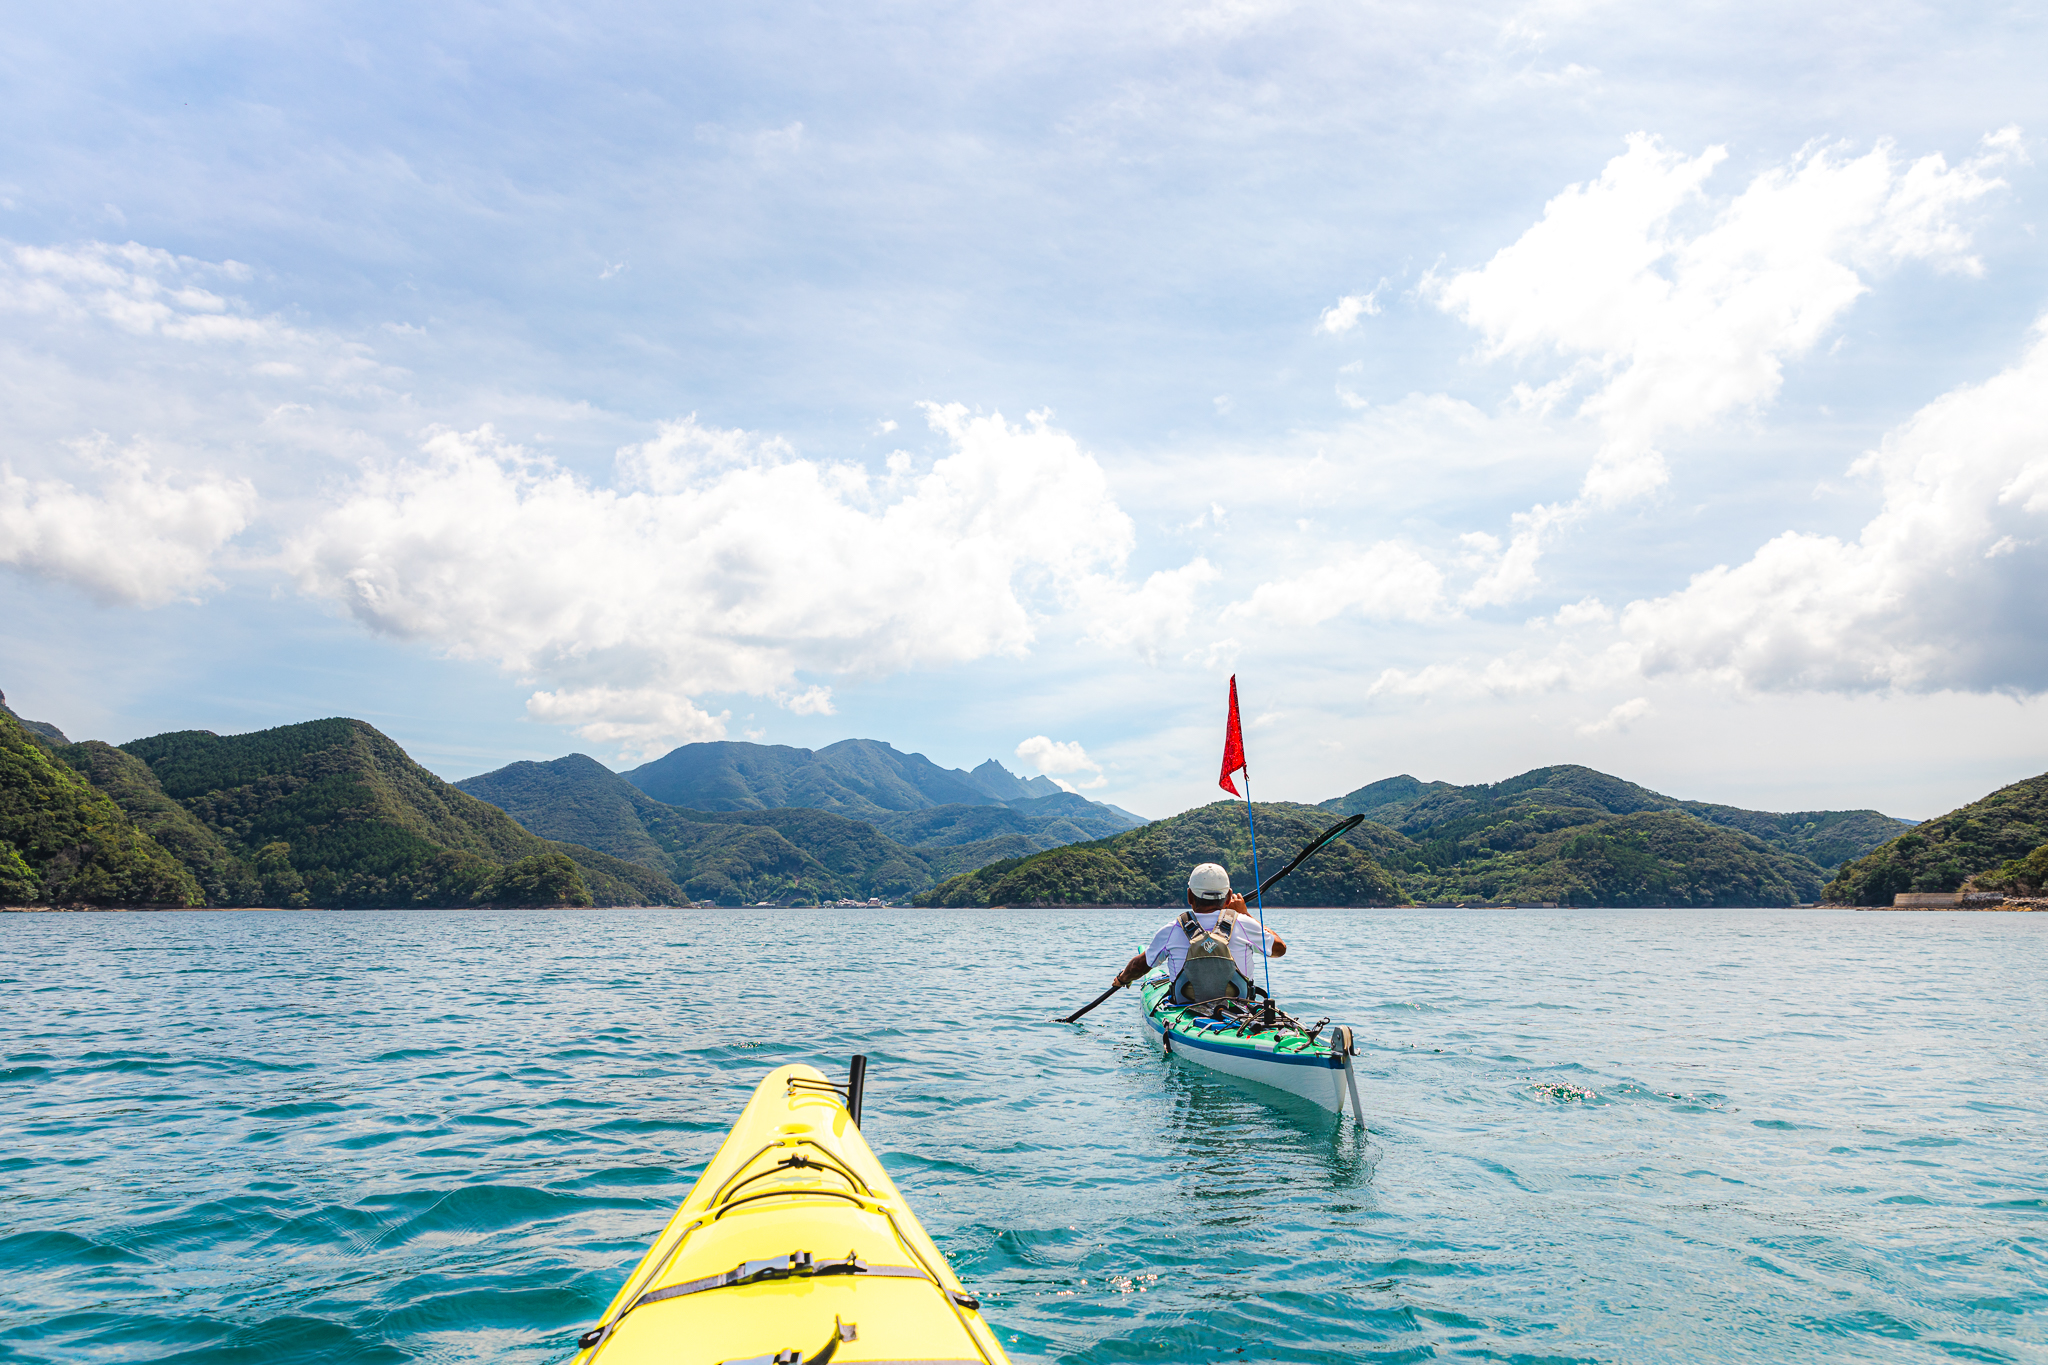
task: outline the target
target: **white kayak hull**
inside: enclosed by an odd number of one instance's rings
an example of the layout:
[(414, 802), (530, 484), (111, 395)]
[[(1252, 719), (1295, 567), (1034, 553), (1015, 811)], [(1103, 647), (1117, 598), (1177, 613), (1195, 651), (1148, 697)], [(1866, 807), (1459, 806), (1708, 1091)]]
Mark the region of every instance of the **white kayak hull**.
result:
[(1164, 982), (1156, 979), (1146, 982), (1138, 994), (1141, 1018), (1149, 1036), (1170, 1056), (1199, 1067), (1304, 1098), (1340, 1115), (1349, 1107), (1356, 1123), (1363, 1126), (1348, 1028), (1333, 1029), (1328, 1039), (1302, 1043), (1301, 1035), (1243, 1034), (1164, 1003)]

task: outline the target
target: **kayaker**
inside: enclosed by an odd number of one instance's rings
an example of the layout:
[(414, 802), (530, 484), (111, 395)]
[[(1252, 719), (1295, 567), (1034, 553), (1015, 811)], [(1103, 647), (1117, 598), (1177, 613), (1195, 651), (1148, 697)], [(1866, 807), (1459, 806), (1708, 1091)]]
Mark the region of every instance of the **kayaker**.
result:
[(1188, 879), (1187, 898), (1188, 911), (1159, 929), (1144, 950), (1132, 957), (1113, 982), (1118, 988), (1136, 981), (1163, 960), (1174, 983), (1173, 999), (1183, 1004), (1220, 998), (1250, 998), (1254, 952), (1283, 956), (1288, 946), (1275, 932), (1263, 928), (1247, 910), (1244, 899), (1231, 891), (1228, 870), (1213, 862), (1195, 866)]

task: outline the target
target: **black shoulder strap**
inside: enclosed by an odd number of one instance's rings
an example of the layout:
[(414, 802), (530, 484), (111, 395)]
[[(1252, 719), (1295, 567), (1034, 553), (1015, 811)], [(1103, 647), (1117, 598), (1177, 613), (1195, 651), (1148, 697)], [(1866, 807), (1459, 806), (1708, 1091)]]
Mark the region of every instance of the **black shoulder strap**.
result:
[(1227, 936), (1232, 935), (1238, 916), (1237, 911), (1233, 908), (1226, 908), (1219, 916), (1217, 928)]
[(1186, 937), (1191, 941), (1205, 931), (1201, 928), (1192, 911), (1184, 911), (1179, 918), (1179, 923)]

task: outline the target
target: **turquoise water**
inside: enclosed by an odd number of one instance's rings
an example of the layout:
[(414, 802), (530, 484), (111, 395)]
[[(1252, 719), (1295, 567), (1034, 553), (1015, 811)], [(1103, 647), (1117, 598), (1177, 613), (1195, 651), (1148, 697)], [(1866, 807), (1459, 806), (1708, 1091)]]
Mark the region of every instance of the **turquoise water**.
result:
[(873, 1058), (865, 1132), (1020, 1360), (2048, 1361), (2048, 916), (1757, 911), (1289, 911), (1275, 921), (1298, 951), (1274, 965), (1282, 1002), (1357, 1025), (1370, 1130), (1161, 1061), (1141, 1038), (1128, 995), (1073, 1028), (1046, 1019), (1091, 997), (1153, 926), (1150, 913), (893, 911), (14, 915), (0, 917), (0, 1361), (558, 1361), (568, 1356), (771, 1064), (808, 1058), (836, 1074), (855, 1050)]

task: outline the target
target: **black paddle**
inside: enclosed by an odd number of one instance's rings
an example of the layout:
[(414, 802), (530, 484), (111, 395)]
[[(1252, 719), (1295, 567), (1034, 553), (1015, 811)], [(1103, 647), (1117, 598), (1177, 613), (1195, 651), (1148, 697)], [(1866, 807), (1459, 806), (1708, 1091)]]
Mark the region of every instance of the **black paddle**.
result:
[[(1260, 884), (1256, 894), (1261, 896), (1276, 883), (1290, 873), (1310, 856), (1335, 839), (1354, 828), (1364, 820), (1364, 814), (1355, 814), (1326, 830), (1307, 846), (1287, 865)], [(1056, 1021), (1062, 1023), (1073, 1023), (1104, 1002), (1123, 987), (1121, 983), (1112, 986), (1084, 1007)]]
[(1353, 815), (1325, 831), (1306, 847), (1287, 865), (1267, 879), (1259, 886), (1257, 894), (1261, 896), (1276, 883), (1290, 873), (1306, 859), (1330, 842), (1363, 822), (1365, 817), (1362, 813)]
[(1087, 1005), (1067, 1016), (1061, 1018), (1056, 1022), (1067, 1023), (1073, 1023), (1086, 1014), (1101, 1004), (1122, 988), (1124, 983), (1119, 983), (1112, 986)]

